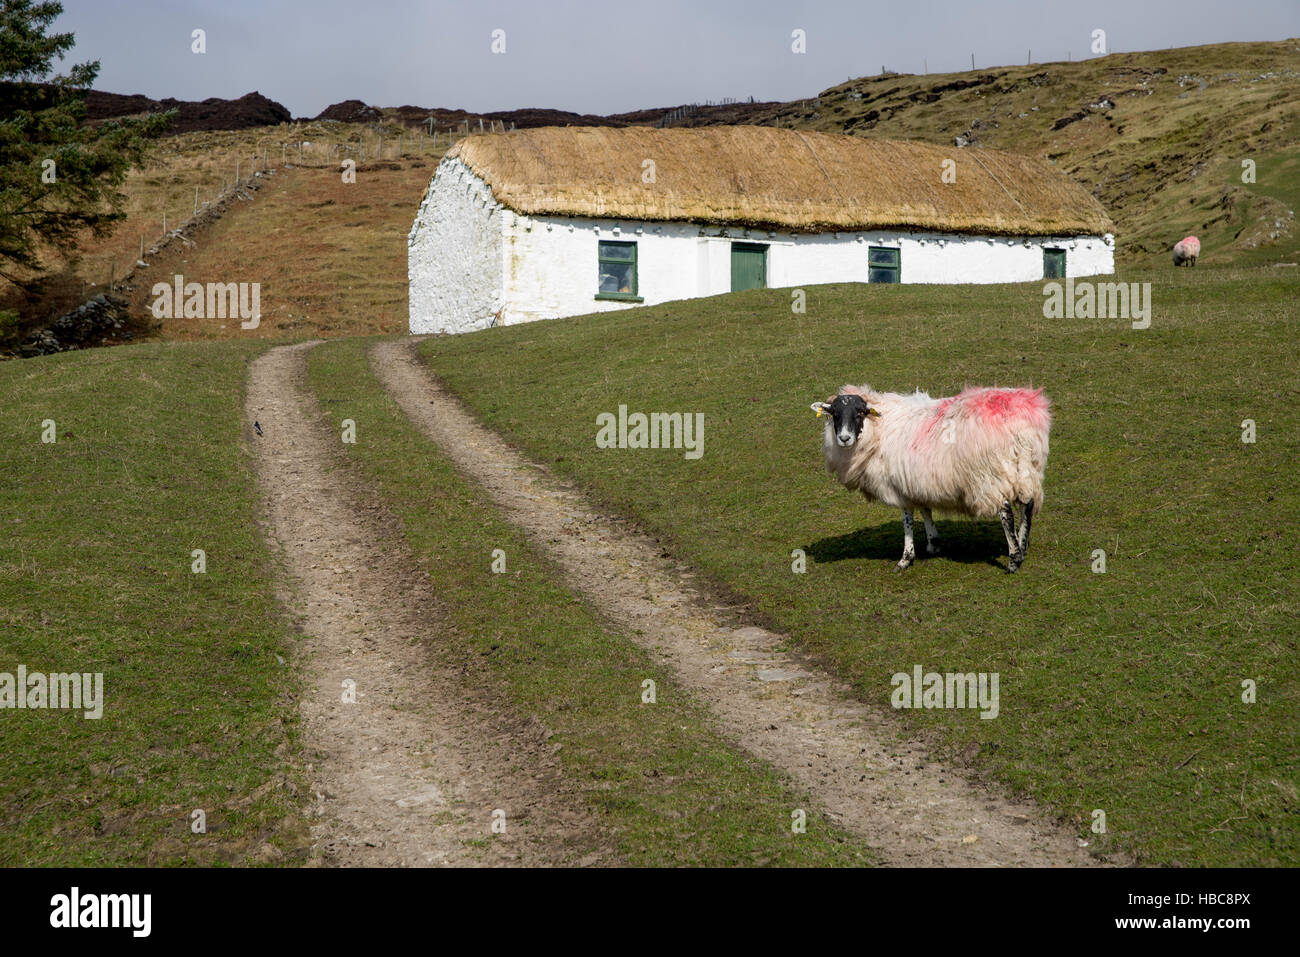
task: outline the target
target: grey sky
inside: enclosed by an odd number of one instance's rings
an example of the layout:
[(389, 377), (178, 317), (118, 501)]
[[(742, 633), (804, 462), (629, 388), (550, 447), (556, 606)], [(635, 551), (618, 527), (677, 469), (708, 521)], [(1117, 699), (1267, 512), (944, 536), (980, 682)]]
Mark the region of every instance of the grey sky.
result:
[[(969, 70), (971, 52), (978, 67), (1024, 63), (1029, 49), (1037, 62), (1088, 56), (1093, 29), (1105, 29), (1111, 50), (1127, 51), (1243, 40), (1279, 40), (1300, 35), (1300, 0), (1089, 0), (894, 0), (890, 2), (777, 2), (773, 0), (483, 0), (455, 3), (406, 0), (67, 0), (55, 28), (78, 36), (72, 62), (100, 59), (99, 90), (186, 99), (236, 97), (255, 89), (282, 103), (296, 116), (312, 116), (331, 103), (353, 97), (381, 107), (411, 104), (483, 111), (543, 106), (599, 114), (727, 97), (795, 100), (840, 82), (887, 68), (904, 72)], [(191, 30), (206, 30), (207, 54), (191, 53)], [(791, 53), (791, 31), (806, 30), (807, 54)], [(506, 54), (491, 53), (492, 30), (506, 31)]]

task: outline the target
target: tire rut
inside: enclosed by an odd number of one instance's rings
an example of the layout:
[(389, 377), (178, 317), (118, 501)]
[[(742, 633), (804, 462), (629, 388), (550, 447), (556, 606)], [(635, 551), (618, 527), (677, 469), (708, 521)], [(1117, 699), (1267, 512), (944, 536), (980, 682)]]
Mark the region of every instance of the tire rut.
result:
[[(427, 579), (395, 523), (345, 459), (338, 435), (327, 431), (318, 404), (305, 387), (307, 343), (272, 349), (251, 363), (246, 401), (246, 436), (262, 491), (265, 535), (280, 547), (289, 580), (280, 584), (280, 601), (297, 612), (302, 635), (293, 663), (305, 679), (301, 711), (306, 769), (316, 797), (311, 812), (314, 864), (339, 866), (538, 865), (615, 863), (606, 839), (578, 791), (564, 780), (545, 729), (535, 720), (525, 720), (500, 703), (505, 697), (481, 668), (458, 657)], [(505, 811), (505, 833), (491, 831), (495, 810)], [(355, 681), (355, 703), (344, 703), (344, 681)]]
[(967, 780), (959, 771), (935, 762), (922, 744), (905, 739), (892, 716), (855, 700), (846, 685), (784, 650), (790, 639), (759, 627), (730, 627), (713, 600), (689, 586), (690, 569), (662, 558), (660, 547), (629, 524), (598, 513), (577, 490), (559, 481), (475, 420), (414, 355), (417, 338), (374, 345), (369, 357), (376, 376), (414, 425), (440, 448), (498, 504), (561, 569), (568, 582), (623, 631), (647, 648), (711, 709), (725, 734), (751, 753), (788, 773), (823, 805), (830, 818), (875, 848), (887, 866), (1085, 866), (1109, 863), (1088, 853), (1068, 828), (1051, 821), (1035, 803), (1008, 798)]

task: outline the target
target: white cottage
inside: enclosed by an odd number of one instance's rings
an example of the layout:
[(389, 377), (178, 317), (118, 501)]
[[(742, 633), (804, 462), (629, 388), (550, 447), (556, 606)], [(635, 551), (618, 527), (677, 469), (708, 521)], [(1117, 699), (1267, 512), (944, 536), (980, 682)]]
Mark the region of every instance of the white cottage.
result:
[(744, 125), (685, 129), (568, 127), (464, 137), (446, 154), (427, 190), (409, 236), (409, 324), (411, 333), (453, 332), (665, 302), (758, 287), (791, 287), (833, 282), (996, 283), (1113, 273), (1114, 243), (1112, 223), (1094, 198), (1047, 163), (990, 149), (946, 149), (919, 142), (899, 142)]

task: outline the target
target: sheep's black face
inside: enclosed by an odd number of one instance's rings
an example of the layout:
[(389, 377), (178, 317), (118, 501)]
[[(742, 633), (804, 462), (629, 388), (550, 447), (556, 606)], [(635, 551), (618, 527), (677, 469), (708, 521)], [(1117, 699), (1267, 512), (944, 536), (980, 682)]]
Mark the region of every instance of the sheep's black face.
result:
[(814, 403), (812, 409), (831, 417), (831, 428), (837, 444), (841, 447), (851, 447), (858, 441), (866, 417), (872, 413), (863, 397), (855, 394), (839, 394), (829, 403)]

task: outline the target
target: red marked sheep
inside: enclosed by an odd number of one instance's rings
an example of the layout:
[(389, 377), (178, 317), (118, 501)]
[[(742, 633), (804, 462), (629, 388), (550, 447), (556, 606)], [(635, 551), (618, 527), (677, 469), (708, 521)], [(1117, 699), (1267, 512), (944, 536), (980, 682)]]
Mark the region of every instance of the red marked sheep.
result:
[(1186, 265), (1195, 267), (1200, 250), (1200, 243), (1197, 237), (1189, 235), (1173, 246), (1173, 262), (1176, 267)]
[[(983, 518), (999, 517), (1008, 543), (1010, 573), (1020, 568), (1027, 550), (1032, 517), (1041, 507), (1051, 419), (1049, 401), (1040, 389), (968, 388), (956, 396), (936, 399), (920, 392), (911, 395), (876, 392), (867, 386), (844, 386), (830, 401), (811, 404), (819, 416), (829, 416), (823, 435), (827, 469), (845, 486), (862, 492), (865, 497), (903, 510), (904, 552), (897, 569), (906, 569), (914, 559), (912, 512), (919, 509), (924, 521), (929, 555), (938, 553), (938, 535), (931, 516), (932, 508)], [(1013, 505), (1022, 506), (1018, 530)]]

